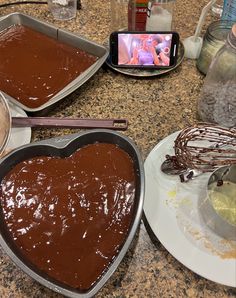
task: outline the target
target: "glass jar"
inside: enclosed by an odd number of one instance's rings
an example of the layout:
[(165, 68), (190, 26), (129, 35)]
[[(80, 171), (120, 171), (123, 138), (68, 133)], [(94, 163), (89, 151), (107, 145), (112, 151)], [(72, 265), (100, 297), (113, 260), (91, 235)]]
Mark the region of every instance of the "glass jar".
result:
[(146, 31), (171, 31), (172, 29), (172, 24), (175, 5), (175, 0), (169, 0), (165, 1), (157, 0), (153, 0), (148, 2), (147, 20), (146, 23)]
[(203, 39), (203, 44), (199, 57), (197, 61), (197, 67), (202, 73), (206, 74), (213, 58), (221, 47), (225, 44), (227, 38), (228, 32), (229, 34), (231, 27), (232, 29), (233, 22), (229, 21), (215, 21), (209, 25)]
[(115, 31), (126, 30), (127, 30), (128, 26), (128, 8), (129, 0), (112, 0), (110, 1), (111, 15), (111, 32)]
[(111, 0), (110, 3), (111, 22), (110, 29), (111, 32), (118, 31), (143, 31), (145, 30), (147, 11), (147, 6), (148, 0)]
[(198, 112), (201, 119), (205, 122), (209, 122), (216, 123), (222, 126), (229, 127), (236, 127), (236, 23), (228, 35), (225, 45), (218, 51), (209, 68), (203, 87), (198, 104)]
[(224, 0), (216, 0), (214, 4), (212, 4), (211, 9), (211, 11), (213, 15), (214, 16), (218, 18), (221, 18), (223, 10), (223, 8)]

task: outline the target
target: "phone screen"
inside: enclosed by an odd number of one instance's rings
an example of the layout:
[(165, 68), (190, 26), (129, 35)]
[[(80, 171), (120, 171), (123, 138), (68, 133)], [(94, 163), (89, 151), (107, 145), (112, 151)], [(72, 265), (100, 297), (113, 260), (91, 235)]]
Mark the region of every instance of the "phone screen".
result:
[(176, 60), (177, 52), (177, 42), (176, 35), (178, 38), (178, 34), (174, 32), (159, 33), (155, 32), (142, 33), (118, 32), (116, 38), (116, 62), (117, 66), (142, 67), (171, 67)]

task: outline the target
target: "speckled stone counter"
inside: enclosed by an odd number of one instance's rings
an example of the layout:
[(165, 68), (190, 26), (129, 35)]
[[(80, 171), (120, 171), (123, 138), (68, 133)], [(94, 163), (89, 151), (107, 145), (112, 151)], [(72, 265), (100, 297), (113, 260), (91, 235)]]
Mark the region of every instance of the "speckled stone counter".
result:
[[(197, 122), (196, 104), (203, 84), (204, 76), (200, 74), (195, 65), (195, 61), (184, 59), (183, 63), (175, 70), (161, 77), (146, 78), (140, 79), (119, 74), (106, 67), (101, 68), (92, 78), (81, 87), (59, 103), (48, 115), (57, 116), (103, 118), (127, 118), (129, 122), (129, 127), (125, 134), (132, 138), (141, 150), (144, 160), (155, 145), (166, 136), (186, 126)], [(142, 220), (139, 231), (138, 231), (131, 247), (118, 269), (96, 297), (235, 297), (236, 290), (207, 280), (190, 271), (175, 259), (160, 243), (157, 239), (150, 237)], [(77, 12), (77, 19), (65, 22), (55, 21), (49, 11), (47, 5), (19, 5), (0, 8), (0, 17), (9, 13), (19, 11), (49, 22), (61, 28), (65, 28), (101, 44), (109, 37), (110, 23), (110, 1), (100, 1), (82, 0), (82, 9)], [(61, 296), (40, 285), (29, 277), (14, 265), (4, 252), (0, 252), (0, 297), (22, 298), (41, 297), (61, 297)], [(182, 39), (193, 34), (202, 8), (208, 1), (178, 0), (176, 5), (175, 22), (175, 27)], [(32, 141), (34, 141), (71, 133), (77, 131), (66, 129), (33, 129)], [(210, 22), (212, 17), (208, 17), (206, 24)], [(7, 0), (0, 0), (1, 5)]]

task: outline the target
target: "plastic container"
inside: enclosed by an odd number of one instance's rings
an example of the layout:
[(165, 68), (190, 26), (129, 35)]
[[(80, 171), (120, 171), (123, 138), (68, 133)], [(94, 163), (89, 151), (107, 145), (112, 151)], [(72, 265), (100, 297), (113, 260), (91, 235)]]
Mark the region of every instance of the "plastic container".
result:
[(203, 44), (199, 57), (197, 61), (197, 67), (202, 73), (206, 74), (213, 58), (221, 47), (225, 44), (227, 37), (227, 36), (230, 31), (232, 27), (233, 23), (229, 21), (216, 21), (211, 23), (208, 27), (203, 39)]
[(165, 1), (157, 0), (151, 0), (153, 1), (149, 1), (148, 6), (147, 16), (146, 27), (146, 31), (171, 31), (172, 29), (173, 13), (174, 15), (175, 0), (169, 0)]
[(236, 127), (236, 24), (235, 24), (229, 34), (227, 40), (226, 44), (219, 50), (212, 62), (208, 71), (200, 97), (198, 104), (198, 112), (201, 119), (206, 122), (211, 122), (216, 123), (222, 126), (229, 127)]
[(76, 18), (77, 6), (77, 0), (47, 0), (49, 9), (52, 14), (54, 18), (54, 19), (63, 21), (68, 20), (72, 20), (70, 19)]
[(223, 10), (222, 14), (221, 19), (225, 20), (232, 21), (236, 22), (236, 1), (234, 0), (224, 0), (223, 6)]

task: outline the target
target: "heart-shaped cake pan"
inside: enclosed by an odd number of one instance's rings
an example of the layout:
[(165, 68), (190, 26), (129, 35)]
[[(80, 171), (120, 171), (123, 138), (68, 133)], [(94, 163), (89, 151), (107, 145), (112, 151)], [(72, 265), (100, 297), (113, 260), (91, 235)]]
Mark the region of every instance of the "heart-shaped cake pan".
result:
[[(14, 167), (27, 160), (32, 160), (40, 156), (67, 158), (79, 149), (91, 144), (97, 144), (102, 143), (115, 145), (123, 151), (132, 162), (133, 171), (135, 178), (135, 193), (132, 208), (130, 223), (123, 241), (120, 245), (119, 250), (101, 276), (99, 276), (92, 286), (85, 290), (79, 290), (50, 276), (31, 262), (17, 246), (8, 224), (4, 215), (5, 213), (2, 201), (0, 205), (0, 244), (16, 265), (21, 268), (24, 272), (43, 285), (51, 289), (68, 297), (80, 298), (82, 297), (86, 298), (94, 296), (105, 284), (117, 268), (128, 250), (133, 239), (140, 222), (142, 214), (144, 195), (144, 171), (142, 159), (138, 149), (132, 140), (120, 133), (109, 130), (101, 129), (98, 129), (85, 132), (59, 137), (29, 144), (21, 147), (13, 151), (0, 161), (0, 182), (2, 186), (4, 179), (11, 171)], [(3, 199), (1, 190), (1, 201)], [(93, 264), (95, 269), (97, 264)]]

